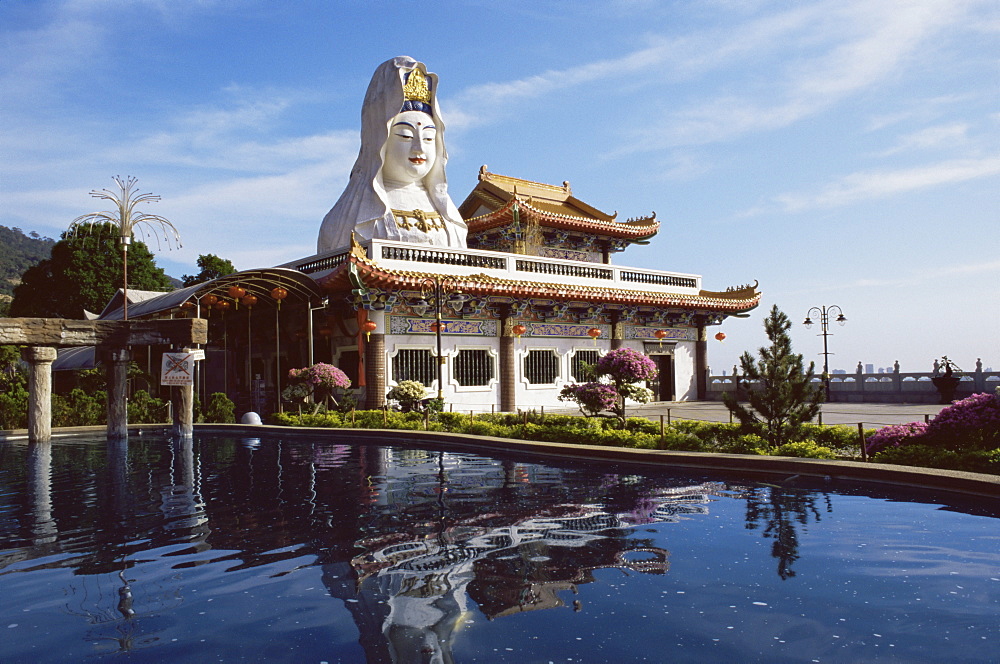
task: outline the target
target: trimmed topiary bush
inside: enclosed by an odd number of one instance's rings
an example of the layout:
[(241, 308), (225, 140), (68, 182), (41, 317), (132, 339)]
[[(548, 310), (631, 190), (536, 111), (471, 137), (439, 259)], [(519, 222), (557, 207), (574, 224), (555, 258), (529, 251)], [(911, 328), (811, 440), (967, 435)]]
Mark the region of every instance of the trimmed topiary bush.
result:
[(756, 434), (744, 434), (731, 439), (726, 439), (715, 446), (715, 451), (724, 453), (741, 454), (762, 455), (767, 454), (768, 445), (766, 440)]
[(218, 392), (210, 395), (208, 404), (203, 413), (204, 421), (208, 423), (235, 423), (235, 404), (224, 393)]
[(820, 446), (811, 441), (785, 443), (769, 453), (773, 456), (779, 456), (822, 459), (836, 459), (836, 455), (833, 451), (826, 447)]

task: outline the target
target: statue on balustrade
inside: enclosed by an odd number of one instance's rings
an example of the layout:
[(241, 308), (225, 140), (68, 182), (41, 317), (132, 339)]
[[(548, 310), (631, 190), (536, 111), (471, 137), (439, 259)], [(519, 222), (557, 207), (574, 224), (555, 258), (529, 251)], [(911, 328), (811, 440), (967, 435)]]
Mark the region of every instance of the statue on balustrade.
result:
[(383, 63), (374, 74), (367, 91), (362, 112), (361, 148), (345, 191), (324, 219), (319, 234), (317, 250), (323, 252), (350, 245), (352, 231), (359, 240), (383, 239), (444, 247), (466, 248), (467, 227), (448, 193), (445, 172), (447, 157), (444, 140), (445, 126), (437, 99), (438, 76), (426, 71), (426, 66), (404, 55)]

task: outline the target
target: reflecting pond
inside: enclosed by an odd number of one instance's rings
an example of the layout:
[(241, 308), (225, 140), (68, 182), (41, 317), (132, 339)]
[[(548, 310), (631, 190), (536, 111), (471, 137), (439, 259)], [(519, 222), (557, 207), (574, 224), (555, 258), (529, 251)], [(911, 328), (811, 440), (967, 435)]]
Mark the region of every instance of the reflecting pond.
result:
[(702, 476), (678, 470), (482, 454), (390, 443), (346, 445), (320, 436), (252, 439), (201, 435), (185, 441), (134, 435), (127, 445), (94, 440), (59, 440), (50, 446), (0, 442), (0, 662), (112, 661), (127, 651), (130, 661), (454, 662), (721, 662), (996, 661), (1000, 624), (1000, 510), (997, 501), (957, 502), (954, 497), (843, 483)]

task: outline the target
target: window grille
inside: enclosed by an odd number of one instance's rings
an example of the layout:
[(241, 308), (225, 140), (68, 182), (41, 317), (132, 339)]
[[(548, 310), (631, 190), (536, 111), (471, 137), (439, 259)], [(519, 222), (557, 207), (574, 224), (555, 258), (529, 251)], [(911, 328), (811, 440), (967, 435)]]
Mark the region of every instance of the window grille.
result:
[(572, 380), (578, 382), (585, 382), (588, 378), (584, 369), (584, 364), (592, 366), (596, 364), (600, 356), (598, 350), (579, 350), (572, 356), (570, 371)]
[(393, 378), (397, 383), (406, 380), (418, 381), (426, 387), (431, 386), (436, 379), (435, 357), (429, 349), (401, 349), (392, 359), (392, 366)]
[(464, 349), (459, 351), (454, 361), (453, 370), (455, 381), (461, 386), (487, 386), (494, 377), (494, 366), (493, 359), (488, 350), (482, 349)]
[(525, 378), (529, 384), (553, 384), (559, 376), (559, 358), (554, 350), (530, 350), (525, 357), (523, 368)]

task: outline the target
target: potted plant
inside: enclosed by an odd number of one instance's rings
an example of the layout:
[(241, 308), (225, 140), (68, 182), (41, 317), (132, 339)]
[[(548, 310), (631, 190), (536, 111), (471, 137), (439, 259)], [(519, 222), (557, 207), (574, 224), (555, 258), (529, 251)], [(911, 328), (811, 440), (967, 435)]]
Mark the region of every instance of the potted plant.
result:
[[(940, 363), (936, 363), (935, 374), (931, 379), (939, 394), (939, 403), (944, 404), (950, 404), (954, 399), (956, 390), (960, 381), (960, 377), (954, 374), (956, 372), (961, 373), (961, 369), (952, 361), (946, 356), (942, 356)], [(938, 375), (939, 370), (943, 373)]]

